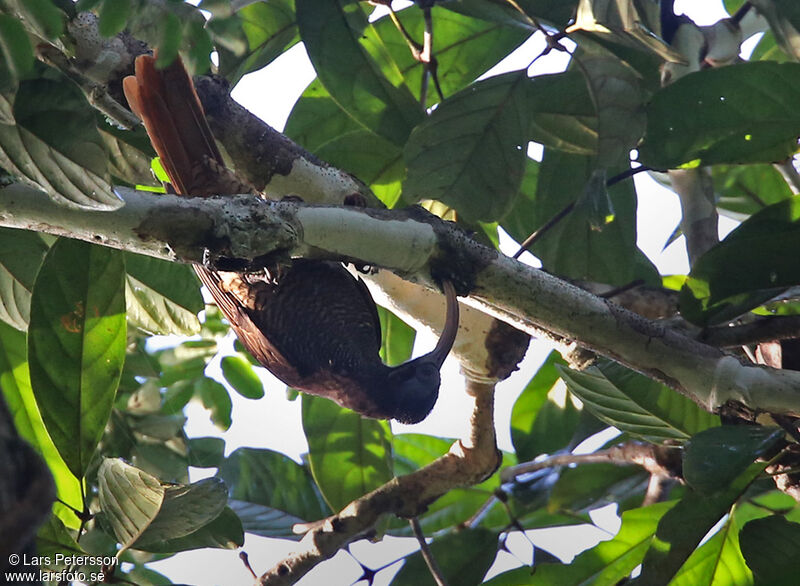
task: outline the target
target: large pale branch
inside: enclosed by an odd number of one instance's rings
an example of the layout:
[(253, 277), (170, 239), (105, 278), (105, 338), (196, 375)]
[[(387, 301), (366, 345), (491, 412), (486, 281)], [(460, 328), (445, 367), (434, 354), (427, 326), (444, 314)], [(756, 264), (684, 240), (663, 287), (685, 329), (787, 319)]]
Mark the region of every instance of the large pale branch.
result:
[(444, 222), (416, 207), (408, 211), (373, 210), (266, 201), (249, 196), (201, 199), (148, 195), (125, 189), (120, 191), (127, 204), (118, 212), (77, 212), (61, 208), (42, 193), (17, 185), (0, 190), (0, 225), (67, 235), (115, 247), (184, 262), (198, 262), (208, 256), (253, 259), (269, 254), (350, 260), (390, 269), (403, 278), (434, 288), (443, 277), (454, 281), (465, 302), (534, 335), (543, 329), (577, 341), (583, 346), (667, 384), (713, 412), (731, 400), (754, 411), (800, 414), (800, 373), (750, 365), (657, 322), (650, 321), (542, 271), (524, 265), (478, 243), (452, 223)]

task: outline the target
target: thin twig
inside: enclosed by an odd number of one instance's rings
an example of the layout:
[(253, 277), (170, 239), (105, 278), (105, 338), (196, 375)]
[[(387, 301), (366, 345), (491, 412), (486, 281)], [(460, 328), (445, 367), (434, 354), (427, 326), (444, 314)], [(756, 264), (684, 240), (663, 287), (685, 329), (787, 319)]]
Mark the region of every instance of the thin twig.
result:
[(138, 118), (109, 94), (106, 87), (91, 80), (72, 64), (64, 54), (52, 45), (40, 45), (37, 49), (37, 57), (45, 63), (57, 69), (81, 88), (92, 106), (104, 114), (111, 120), (122, 128), (130, 130), (138, 126), (140, 122)]
[(441, 569), (436, 561), (428, 544), (417, 517), (412, 517), (409, 522), (420, 547), (420, 551), (437, 586), (448, 586)]
[(513, 482), (517, 476), (545, 469), (576, 464), (597, 463), (611, 463), (619, 465), (639, 465), (649, 472), (672, 477), (678, 477), (677, 462), (672, 462), (668, 450), (674, 449), (667, 446), (659, 446), (635, 442), (628, 442), (603, 450), (599, 450), (590, 454), (563, 454), (549, 457), (542, 460), (529, 462), (506, 468), (501, 473), (501, 482)]
[(537, 241), (542, 236), (573, 210), (575, 206), (574, 200), (558, 212), (540, 227), (528, 236), (522, 243), (518, 251), (514, 254), (512, 258), (517, 259)]
[(706, 328), (702, 333), (699, 339), (708, 344), (721, 347), (734, 347), (770, 341), (796, 338), (800, 337), (800, 316), (793, 315), (775, 316), (765, 317), (749, 323), (735, 326), (719, 326)]

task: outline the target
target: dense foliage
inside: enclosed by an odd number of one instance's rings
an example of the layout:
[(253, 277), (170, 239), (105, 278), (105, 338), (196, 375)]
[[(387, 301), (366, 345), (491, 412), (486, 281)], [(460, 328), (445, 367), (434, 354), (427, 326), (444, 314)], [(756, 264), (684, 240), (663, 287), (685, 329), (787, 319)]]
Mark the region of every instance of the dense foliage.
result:
[[(788, 316), (798, 312), (800, 206), (774, 162), (788, 161), (797, 150), (800, 122), (800, 14), (791, 0), (752, 2), (770, 24), (748, 61), (677, 71), (666, 86), (662, 79), (663, 60), (680, 61), (682, 48), (664, 43), (657, 1), (454, 0), (432, 6), (435, 68), (419, 57), (427, 15), (416, 4), (396, 13), (405, 34), (384, 8), (371, 20), (372, 4), (347, 0), (202, 1), (205, 17), (194, 7), (172, 0), (1, 0), (0, 5), (0, 162), (5, 186), (21, 182), (38, 187), (66, 206), (113, 211), (119, 204), (113, 184), (159, 190), (151, 172), (152, 151), (142, 129), (123, 130), (110, 120), (109, 102), (120, 99), (115, 51), (137, 39), (159, 48), (159, 59), (167, 63), (180, 51), (196, 74), (212, 69), (233, 85), (302, 41), (318, 75), (295, 104), (284, 133), (319, 158), (360, 178), (388, 208), (420, 203), (452, 216), (486, 242), (497, 244), (499, 228), (520, 242), (567, 207), (571, 211), (532, 246), (547, 271), (565, 278), (622, 286), (638, 279), (653, 287), (678, 288), (681, 317), (697, 327), (736, 323), (743, 315)], [(388, 423), (363, 419), (325, 400), (302, 397), (303, 427), (310, 449), (302, 464), (277, 451), (243, 447), (227, 455), (222, 438), (186, 438), (184, 406), (200, 401), (221, 431), (231, 426), (231, 392), (256, 400), (265, 393), (251, 358), (241, 351), (222, 357), (220, 381), (206, 372), (229, 328), (213, 306), (206, 306), (191, 268), (67, 238), (2, 227), (0, 241), (0, 386), (18, 432), (45, 460), (55, 480), (59, 500), (37, 536), (38, 552), (55, 558), (55, 552), (117, 555), (129, 564), (116, 573), (141, 585), (170, 583), (146, 564), (177, 552), (205, 547), (238, 549), (245, 533), (296, 540), (292, 525), (326, 517), (396, 476), (415, 471), (446, 452), (453, 440), (410, 433), (394, 435)], [(537, 550), (533, 564), (491, 578), (489, 584), (616, 584), (633, 574), (646, 584), (782, 584), (800, 552), (800, 508), (764, 471), (797, 444), (776, 427), (726, 424), (674, 390), (603, 358), (585, 372), (571, 368), (554, 352), (531, 378), (509, 420), (515, 452), (503, 454), (502, 469), (478, 486), (455, 489), (433, 503), (419, 520), (449, 584), (480, 584), (510, 531), (591, 523), (588, 512), (614, 502), (623, 518), (619, 534), (565, 563)], [(636, 245), (636, 192), (632, 180), (615, 180), (631, 166), (631, 156), (651, 170), (696, 169), (711, 175), (715, 210), (743, 221), (739, 229), (697, 259), (687, 278), (663, 278)], [(655, 471), (637, 461), (554, 466), (510, 478), (501, 474), (508, 466), (570, 453), (579, 443), (613, 425), (622, 432), (612, 444), (656, 445), (680, 464)], [(572, 52), (565, 72), (530, 77), (528, 67), (481, 79), (482, 74), (544, 29), (550, 52)], [(409, 357), (415, 333), (383, 309), (385, 358), (394, 364)], [(419, 553), (410, 556), (391, 584), (420, 584), (431, 579)], [(381, 534), (411, 535), (407, 522), (396, 518), (377, 527)], [(177, 334), (187, 339), (166, 347), (147, 343), (156, 334)], [(189, 466), (217, 470), (209, 479), (189, 484)], [(78, 11), (95, 11), (100, 35), (86, 38), (94, 20)], [(543, 147), (540, 161), (526, 154), (531, 141)], [(655, 481), (661, 482), (658, 499), (646, 498)], [(727, 0), (731, 14), (746, 3)]]

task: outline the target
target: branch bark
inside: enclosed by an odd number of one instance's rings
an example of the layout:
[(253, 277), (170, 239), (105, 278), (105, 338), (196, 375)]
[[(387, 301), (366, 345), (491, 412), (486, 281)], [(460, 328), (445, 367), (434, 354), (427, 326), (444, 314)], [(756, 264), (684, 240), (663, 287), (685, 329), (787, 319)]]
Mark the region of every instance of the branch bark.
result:
[(263, 574), (255, 584), (262, 586), (282, 586), (294, 583), (319, 563), (335, 555), (337, 551), (358, 537), (370, 531), (383, 516), (393, 514), (403, 517), (414, 517), (424, 512), (427, 505), (456, 487), (475, 485), (491, 475), (500, 463), (500, 455), (496, 448), (493, 415), (494, 386), (468, 381), (467, 390), (473, 401), (470, 436), (453, 444), (449, 452), (428, 465), (408, 475), (395, 478), (372, 492), (352, 502), (337, 514), (299, 529), (307, 529), (306, 534), (299, 543), (296, 552)]
[(800, 374), (742, 363), (736, 358), (661, 324), (644, 318), (544, 272), (522, 264), (472, 240), (464, 231), (417, 208), (401, 211), (318, 206), (262, 200), (248, 196), (200, 199), (144, 194), (127, 189), (119, 189), (127, 205), (115, 212), (70, 211), (56, 205), (44, 194), (17, 184), (0, 190), (0, 225), (75, 237), (105, 245), (184, 262), (201, 262), (205, 256), (254, 260), (267, 254), (348, 260), (390, 269), (404, 279), (435, 289), (442, 278), (451, 279), (466, 303), (535, 336), (542, 329), (579, 342), (582, 346), (654, 378), (688, 396), (708, 410), (715, 411), (732, 400), (750, 410), (800, 415)]

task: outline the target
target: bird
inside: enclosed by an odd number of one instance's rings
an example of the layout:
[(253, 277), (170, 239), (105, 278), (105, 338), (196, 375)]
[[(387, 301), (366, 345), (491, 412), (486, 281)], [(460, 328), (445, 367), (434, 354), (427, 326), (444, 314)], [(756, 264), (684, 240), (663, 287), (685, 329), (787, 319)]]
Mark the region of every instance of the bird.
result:
[[(384, 364), (380, 358), (381, 328), (376, 305), (362, 279), (351, 274), (340, 262), (296, 258), (274, 270), (251, 272), (231, 272), (197, 264), (193, 267), (243, 345), (259, 363), (287, 385), (308, 394), (326, 397), (364, 416), (413, 424), (425, 419), (435, 405), (441, 384), (440, 369), (455, 340), (459, 318), (458, 302), (452, 281), (441, 280), (447, 303), (445, 325), (435, 348), (428, 354), (394, 367)], [(130, 108), (142, 121), (169, 179), (169, 188), (180, 196), (206, 196), (255, 192), (227, 168), (212, 135), (192, 81), (179, 57), (166, 67), (157, 69), (155, 55), (141, 55), (135, 61), (135, 75), (124, 78), (123, 89)]]

